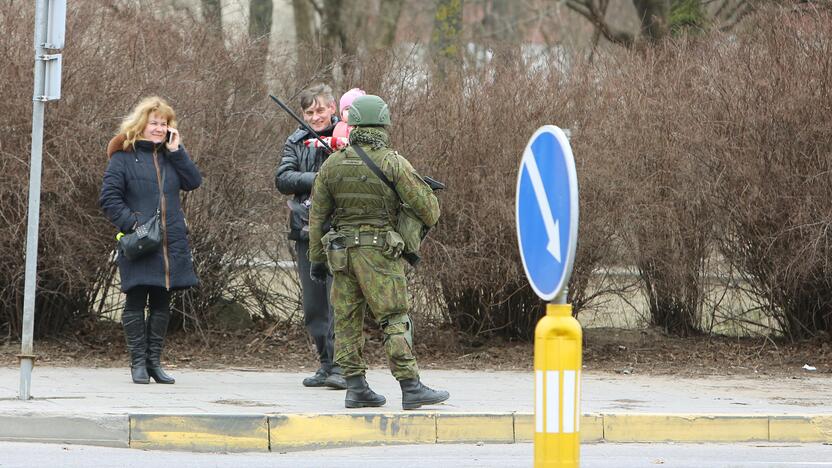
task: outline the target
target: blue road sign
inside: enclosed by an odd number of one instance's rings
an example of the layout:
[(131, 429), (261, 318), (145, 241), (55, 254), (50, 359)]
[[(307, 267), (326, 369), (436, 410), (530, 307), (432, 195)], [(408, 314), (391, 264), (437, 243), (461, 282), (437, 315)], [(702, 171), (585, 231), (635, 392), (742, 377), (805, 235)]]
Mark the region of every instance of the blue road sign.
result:
[(526, 275), (534, 291), (544, 300), (551, 301), (566, 287), (572, 270), (577, 242), (578, 222), (578, 187), (574, 159), (568, 139), (561, 129), (551, 124), (538, 129), (531, 138), (524, 151), (517, 181), (515, 214), (519, 249)]

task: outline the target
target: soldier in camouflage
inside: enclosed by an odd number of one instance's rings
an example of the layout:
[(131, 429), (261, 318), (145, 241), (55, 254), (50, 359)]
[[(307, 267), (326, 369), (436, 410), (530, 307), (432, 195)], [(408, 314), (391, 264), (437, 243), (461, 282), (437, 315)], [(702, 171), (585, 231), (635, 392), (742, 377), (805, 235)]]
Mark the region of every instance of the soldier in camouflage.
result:
[[(365, 378), (367, 367), (362, 355), (364, 341), (363, 328), (365, 309), (370, 311), (384, 333), (384, 345), (392, 374), (401, 384), (403, 409), (413, 409), (442, 402), (449, 398), (449, 392), (432, 390), (420, 382), (418, 366), (413, 351), (413, 325), (408, 314), (409, 302), (402, 253), (404, 242), (395, 229), (400, 204), (407, 203), (427, 226), (436, 225), (440, 212), (437, 198), (405, 158), (389, 148), (389, 140), (386, 128), (390, 123), (389, 108), (379, 96), (368, 95), (357, 97), (349, 111), (349, 124), (354, 127), (349, 137), (351, 146), (332, 154), (321, 167), (312, 191), (313, 202), (309, 220), (311, 276), (318, 281), (325, 280), (328, 269), (334, 276), (331, 299), (335, 314), (336, 361), (341, 367), (347, 382), (346, 408), (383, 406), (387, 400), (369, 388)], [(395, 193), (362, 160), (355, 150), (358, 145), (396, 187)], [(332, 228), (328, 233), (322, 232), (324, 224), (329, 218)]]

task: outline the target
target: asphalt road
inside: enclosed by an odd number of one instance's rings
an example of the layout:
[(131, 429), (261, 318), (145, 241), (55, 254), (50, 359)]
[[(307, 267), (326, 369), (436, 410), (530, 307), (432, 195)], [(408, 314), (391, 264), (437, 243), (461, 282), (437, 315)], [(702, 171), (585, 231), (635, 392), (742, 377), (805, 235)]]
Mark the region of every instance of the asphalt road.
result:
[[(86, 467), (127, 467), (172, 466), (179, 468), (202, 467), (350, 467), (361, 468), (452, 467), (456, 468), (479, 467), (532, 467), (533, 444), (481, 445), (464, 444), (454, 445), (419, 445), (348, 448), (282, 453), (240, 453), (234, 454), (149, 451), (71, 445), (14, 443), (0, 442), (0, 468), (58, 466), (67, 468)], [(713, 468), (756, 467), (832, 467), (832, 445), (814, 444), (751, 444), (586, 444), (582, 446), (581, 466), (585, 468), (660, 467), (708, 467)]]

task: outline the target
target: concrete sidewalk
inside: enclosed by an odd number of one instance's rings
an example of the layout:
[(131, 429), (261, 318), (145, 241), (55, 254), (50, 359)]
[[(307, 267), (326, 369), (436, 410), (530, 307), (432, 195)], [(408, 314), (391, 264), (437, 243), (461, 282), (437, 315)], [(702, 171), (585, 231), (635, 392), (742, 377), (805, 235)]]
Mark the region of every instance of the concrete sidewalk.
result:
[[(18, 401), (19, 369), (0, 367), (0, 440), (72, 443), (155, 449), (177, 449), (199, 451), (279, 451), (314, 447), (398, 443), (496, 442), (509, 443), (533, 440), (534, 379), (533, 372), (481, 372), (457, 370), (424, 370), (422, 380), (431, 387), (450, 390), (451, 398), (448, 403), (415, 411), (402, 411), (399, 387), (386, 370), (371, 371), (367, 378), (375, 390), (389, 398), (385, 408), (348, 410), (343, 407), (344, 391), (303, 387), (300, 382), (306, 374), (234, 369), (213, 371), (184, 369), (171, 370), (177, 379), (176, 385), (135, 385), (130, 381), (128, 369), (34, 368), (31, 402)], [(765, 377), (721, 378), (687, 378), (583, 372), (581, 436), (584, 441), (646, 442), (657, 441), (720, 441), (832, 442), (832, 376), (812, 375), (792, 379)]]

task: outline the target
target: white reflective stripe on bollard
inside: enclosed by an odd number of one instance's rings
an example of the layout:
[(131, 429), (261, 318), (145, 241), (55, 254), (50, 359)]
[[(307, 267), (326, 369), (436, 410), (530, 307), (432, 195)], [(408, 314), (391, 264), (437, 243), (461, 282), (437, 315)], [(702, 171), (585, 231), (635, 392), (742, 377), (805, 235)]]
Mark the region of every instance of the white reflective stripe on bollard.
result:
[(559, 371), (546, 371), (546, 433), (558, 433), (559, 431)]
[(563, 422), (562, 424), (564, 433), (571, 433), (575, 432), (575, 428), (576, 384), (576, 371), (568, 370), (564, 372), (563, 395)]
[(577, 373), (576, 403), (575, 405), (576, 415), (575, 422), (576, 432), (580, 432), (580, 428), (581, 414), (580, 410), (581, 398), (581, 372), (580, 369)]
[(562, 432), (566, 434), (580, 432), (580, 403), (581, 375), (580, 371), (568, 370), (563, 371), (563, 382), (561, 386), (560, 371), (539, 371), (535, 372), (535, 432), (558, 433)]
[(543, 432), (544, 428), (543, 423), (543, 400), (544, 396), (543, 377), (543, 371), (535, 371), (535, 411), (536, 426), (535, 431), (538, 432)]

